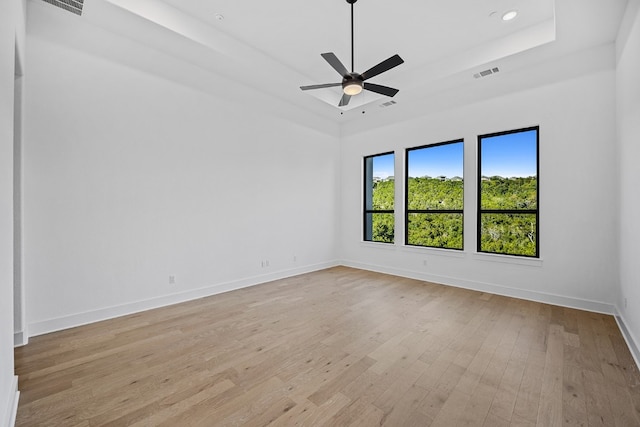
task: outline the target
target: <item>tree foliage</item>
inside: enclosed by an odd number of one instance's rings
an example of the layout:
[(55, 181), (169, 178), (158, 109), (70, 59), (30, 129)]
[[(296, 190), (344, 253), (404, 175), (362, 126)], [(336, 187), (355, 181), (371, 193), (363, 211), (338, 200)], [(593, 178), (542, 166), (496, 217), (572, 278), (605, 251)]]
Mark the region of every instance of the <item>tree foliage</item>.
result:
[(395, 197), (394, 184), (395, 184), (393, 180), (389, 180), (385, 181), (381, 181), (373, 183), (373, 191), (372, 204), (373, 210), (393, 210), (394, 208)]
[[(430, 212), (409, 214), (407, 228), (407, 244), (432, 247), (462, 249), (463, 245), (463, 215), (459, 213), (438, 213), (437, 210), (463, 210), (463, 180), (446, 180), (426, 178), (408, 178), (408, 210), (429, 210)], [(480, 236), (480, 250), (484, 252), (531, 256), (536, 255), (537, 237), (536, 215), (529, 213), (517, 214), (487, 213), (481, 215)], [(483, 210), (537, 210), (537, 177), (515, 178), (492, 177), (483, 179), (481, 183), (481, 201)], [(390, 243), (394, 241), (394, 215), (386, 213), (372, 214), (372, 240)], [(394, 180), (375, 182), (373, 192), (373, 210), (394, 210)]]
[(537, 209), (537, 179), (533, 177), (505, 178), (499, 177), (483, 178), (481, 185), (482, 197), (481, 201), (482, 205), (482, 209)]
[(451, 210), (456, 209), (463, 210), (463, 180), (458, 181), (448, 180), (443, 181), (439, 179), (429, 178), (409, 178), (408, 189), (409, 191), (408, 210), (425, 210), (444, 209)]
[[(395, 196), (394, 186), (395, 184), (393, 180), (373, 182), (372, 201), (372, 210), (394, 210)], [(388, 213), (373, 213), (372, 216), (372, 241), (390, 243), (394, 243), (394, 214)]]
[(414, 245), (433, 247), (455, 249), (463, 249), (463, 214), (433, 213), (409, 213), (408, 234), (408, 239), (407, 244)]
[(486, 252), (516, 255), (532, 256), (536, 255), (537, 236), (536, 235), (536, 214), (481, 214), (481, 251)]

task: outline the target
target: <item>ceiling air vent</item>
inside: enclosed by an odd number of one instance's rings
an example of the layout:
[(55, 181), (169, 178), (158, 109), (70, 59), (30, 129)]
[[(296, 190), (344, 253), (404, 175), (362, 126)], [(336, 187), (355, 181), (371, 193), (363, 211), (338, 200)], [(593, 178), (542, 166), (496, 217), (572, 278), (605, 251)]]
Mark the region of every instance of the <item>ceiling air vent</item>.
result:
[(75, 14), (81, 16), (84, 0), (42, 0), (46, 2), (53, 5)]
[(390, 101), (380, 104), (380, 107), (384, 108), (397, 104), (397, 102), (393, 100), (390, 100)]
[(482, 71), (478, 72), (480, 73), (476, 73), (472, 76), (477, 79), (482, 77), (486, 77), (499, 72), (500, 71), (498, 67), (496, 67)]

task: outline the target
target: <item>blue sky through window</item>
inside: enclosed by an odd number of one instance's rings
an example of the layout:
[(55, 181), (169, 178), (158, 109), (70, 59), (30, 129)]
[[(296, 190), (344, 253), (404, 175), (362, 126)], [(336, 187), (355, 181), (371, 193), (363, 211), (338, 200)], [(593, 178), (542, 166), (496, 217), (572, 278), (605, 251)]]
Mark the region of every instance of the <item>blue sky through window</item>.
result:
[(373, 176), (378, 178), (385, 179), (390, 176), (394, 176), (394, 153), (378, 156), (373, 157)]
[(448, 178), (459, 177), (463, 178), (463, 142), (458, 142), (449, 144), (439, 145), (408, 151), (409, 161), (409, 167), (408, 174), (411, 178), (428, 176), (433, 178), (441, 176), (445, 176)]
[[(481, 170), (483, 176), (521, 177), (537, 176), (537, 129), (490, 137), (482, 138), (482, 159)], [(408, 151), (409, 161), (408, 177), (421, 177), (428, 176), (433, 177), (444, 176), (451, 178), (456, 176), (463, 177), (463, 142), (457, 142)], [(394, 175), (394, 153), (373, 157), (373, 176), (384, 179)]]
[(483, 176), (500, 176), (505, 178), (512, 177), (528, 177), (537, 175), (537, 151), (536, 147), (537, 143), (537, 130), (531, 130), (527, 131), (482, 138), (481, 172)]

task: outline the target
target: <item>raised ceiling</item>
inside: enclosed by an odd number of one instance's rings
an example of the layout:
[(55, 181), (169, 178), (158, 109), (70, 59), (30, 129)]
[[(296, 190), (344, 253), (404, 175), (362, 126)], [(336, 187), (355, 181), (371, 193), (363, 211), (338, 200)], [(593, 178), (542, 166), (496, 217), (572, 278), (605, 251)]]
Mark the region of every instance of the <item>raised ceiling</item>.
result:
[[(406, 0), (395, 2), (384, 0), (360, 0), (355, 5), (355, 69), (361, 72), (396, 53), (404, 59), (405, 64), (374, 78), (372, 82), (401, 89), (393, 100), (399, 105), (414, 105), (438, 92), (450, 91), (452, 96), (482, 82), (473, 76), (487, 69), (498, 68), (501, 72), (483, 79), (499, 79), (537, 64), (614, 41), (628, 0)], [(337, 108), (341, 94), (340, 87), (302, 92), (298, 86), (341, 81), (340, 77), (319, 55), (324, 52), (334, 52), (346, 66), (350, 66), (350, 26), (349, 6), (345, 0), (300, 1), (296, 0), (86, 0), (82, 19), (133, 39), (241, 83), (254, 90), (326, 118), (343, 121), (357, 118), (360, 111), (384, 111), (379, 106), (391, 99), (368, 91), (354, 97), (347, 108)], [(502, 13), (516, 9), (519, 15), (509, 23), (501, 20)]]

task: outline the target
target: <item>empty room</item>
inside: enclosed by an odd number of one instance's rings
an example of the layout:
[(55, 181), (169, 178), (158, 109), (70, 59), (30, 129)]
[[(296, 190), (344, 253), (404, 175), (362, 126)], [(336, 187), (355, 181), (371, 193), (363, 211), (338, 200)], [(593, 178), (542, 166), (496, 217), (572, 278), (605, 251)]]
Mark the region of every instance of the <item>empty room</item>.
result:
[(1, 0), (0, 13), (0, 426), (640, 426), (640, 167), (640, 0), (405, 0), (242, 1), (217, 0)]

